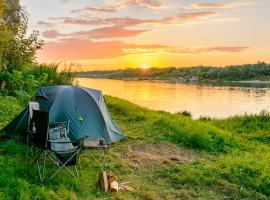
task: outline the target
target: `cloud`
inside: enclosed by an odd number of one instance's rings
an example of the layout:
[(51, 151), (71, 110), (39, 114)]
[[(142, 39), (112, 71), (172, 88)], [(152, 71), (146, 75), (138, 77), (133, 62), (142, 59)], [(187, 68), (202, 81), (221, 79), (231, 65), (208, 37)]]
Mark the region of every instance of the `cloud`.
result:
[(117, 9), (111, 6), (105, 7), (97, 7), (87, 6), (81, 9), (75, 9), (70, 12), (74, 13), (87, 12), (89, 11), (92, 12), (115, 12), (116, 10)]
[(232, 53), (241, 52), (246, 50), (250, 47), (212, 47), (208, 48), (204, 48), (198, 49), (198, 53), (203, 52), (223, 52)]
[(252, 5), (254, 4), (251, 2), (232, 2), (230, 3), (196, 3), (190, 4), (189, 8), (198, 9), (209, 9), (226, 8), (233, 8)]
[(155, 9), (159, 9), (164, 8), (164, 4), (167, 2), (163, 0), (164, 1), (158, 0), (127, 0), (122, 3), (125, 6), (137, 6), (146, 8)]
[(60, 23), (68, 25), (97, 25), (95, 26), (102, 25), (109, 25), (128, 26), (132, 26), (137, 25), (143, 22), (143, 20), (136, 19), (127, 17), (120, 17), (104, 18), (106, 19), (95, 17), (96, 18), (85, 19), (77, 18), (65, 17), (62, 17), (58, 18), (49, 18), (49, 20), (57, 21), (57, 23)]
[(170, 17), (164, 18), (160, 20), (152, 20), (152, 23), (150, 20), (150, 23), (165, 24), (178, 24), (185, 23), (191, 21), (200, 20), (200, 19), (215, 15), (217, 15), (217, 13), (215, 12), (208, 11), (206, 12), (198, 12), (186, 13)]
[(49, 22), (42, 21), (38, 21), (37, 24), (37, 25), (41, 26), (48, 27), (54, 26), (54, 24)]
[(159, 45), (142, 45), (130, 44), (119, 41), (111, 41), (95, 42), (88, 40), (83, 40), (76, 38), (69, 38), (61, 40), (60, 42), (47, 42), (44, 46), (43, 50), (39, 54), (39, 56), (46, 60), (59, 60), (63, 59), (63, 60), (67, 59), (71, 60), (82, 59), (99, 59), (114, 58), (126, 55), (123, 49), (132, 48), (146, 48), (154, 49), (165, 48), (165, 46)]
[(156, 25), (175, 24), (179, 24), (202, 19), (202, 18), (206, 18), (217, 14), (217, 12), (210, 11), (207, 11), (203, 12), (193, 12), (185, 13), (174, 16), (164, 18), (160, 19), (139, 19), (127, 17), (123, 17), (101, 18), (97, 18), (99, 17), (87, 19), (77, 18), (66, 17), (54, 18), (49, 18), (49, 20), (57, 21), (57, 23), (60, 23), (70, 25), (101, 25), (120, 26), (127, 27), (148, 24)]
[(82, 31), (73, 33), (73, 34), (71, 35), (80, 37), (85, 36), (89, 38), (101, 39), (106, 38), (115, 38), (126, 37), (130, 37), (135, 36), (148, 31), (149, 30), (130, 30), (120, 26), (110, 26), (112, 27), (107, 27), (99, 28), (88, 31)]
[(130, 48), (124, 49), (124, 52), (127, 54), (144, 54), (163, 53), (167, 53), (186, 54), (195, 54), (213, 52), (234, 53), (241, 52), (246, 50), (250, 47), (211, 47), (193, 48), (189, 48), (173, 47), (163, 46), (163, 48), (157, 48), (153, 49), (147, 48), (148, 49), (140, 48)]
[(94, 41), (78, 38), (74, 38), (64, 38), (59, 41), (53, 41), (45, 43), (43, 50), (39, 53), (39, 57), (41, 57), (46, 60), (72, 60), (95, 59), (101, 59), (114, 58), (128, 55), (141, 54), (159, 53), (164, 54), (170, 53), (177, 54), (196, 54), (212, 52), (231, 53), (236, 53), (244, 51), (248, 49), (248, 47), (209, 47), (191, 48), (173, 47), (164, 45), (156, 44), (150, 44), (144, 45), (127, 43), (119, 41)]
[(55, 39), (59, 37), (60, 36), (65, 36), (65, 35), (60, 33), (59, 31), (55, 30), (50, 30), (42, 32), (42, 36), (45, 38), (51, 39)]
[(93, 12), (115, 12), (120, 9), (132, 6), (137, 6), (137, 7), (153, 9), (153, 10), (165, 8), (166, 6), (165, 7), (166, 2), (163, 0), (164, 1), (158, 0), (125, 0), (123, 1), (116, 1), (118, 2), (111, 1), (111, 4), (107, 5), (108, 6), (97, 7), (91, 6), (87, 6), (83, 8), (79, 9), (75, 9), (70, 12), (75, 13), (77, 13), (90, 12), (88, 11)]
[(63, 3), (67, 3), (71, 0), (60, 0), (62, 4)]
[(156, 26), (174, 24), (180, 24), (185, 23), (191, 21), (199, 20), (216, 14), (215, 12), (195, 12), (191, 13), (186, 13), (170, 17), (159, 19), (151, 20), (153, 19), (138, 19), (126, 17), (116, 17), (101, 19), (103, 18), (95, 18), (85, 19), (65, 17), (55, 18), (48, 18), (51, 20), (56, 22), (53, 23), (71, 25), (86, 25), (103, 26), (103, 27), (94, 29), (87, 31), (80, 31), (72, 33), (66, 34), (61, 34), (56, 30), (52, 30), (46, 31), (42, 33), (43, 37), (53, 39), (60, 37), (81, 37), (95, 39), (112, 38), (129, 37), (136, 36), (143, 33), (147, 32), (152, 30), (139, 29), (135, 30), (129, 28), (132, 27), (142, 25), (149, 25)]

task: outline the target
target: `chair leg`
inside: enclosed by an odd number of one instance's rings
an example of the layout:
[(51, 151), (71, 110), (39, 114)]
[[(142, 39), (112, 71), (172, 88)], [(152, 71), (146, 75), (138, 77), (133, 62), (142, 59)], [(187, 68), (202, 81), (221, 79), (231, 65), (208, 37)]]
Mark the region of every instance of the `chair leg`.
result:
[[(35, 155), (35, 159), (33, 163), (32, 162), (32, 166), (37, 162), (38, 162), (39, 157), (41, 156), (42, 152), (40, 152), (36, 157)], [(34, 152), (36, 156), (37, 153), (37, 150)]]
[(76, 164), (74, 167), (76, 172), (77, 178), (79, 178), (78, 170), (77, 169)]
[(42, 171), (42, 184), (44, 181), (45, 174), (45, 170), (46, 160), (47, 152), (45, 152), (44, 157)]
[(78, 158), (79, 164), (79, 168), (81, 171), (81, 158), (79, 154)]
[[(63, 163), (58, 159), (57, 159), (60, 164), (61, 164), (61, 167), (58, 166), (59, 168), (49, 179), (48, 181), (50, 181), (53, 177), (59, 173), (61, 169), (65, 168), (75, 179), (76, 177), (66, 166), (66, 165), (74, 156), (78, 156), (76, 155), (78, 154), (80, 150), (76, 151), (65, 163)], [(76, 172), (77, 174), (77, 170), (76, 168)]]

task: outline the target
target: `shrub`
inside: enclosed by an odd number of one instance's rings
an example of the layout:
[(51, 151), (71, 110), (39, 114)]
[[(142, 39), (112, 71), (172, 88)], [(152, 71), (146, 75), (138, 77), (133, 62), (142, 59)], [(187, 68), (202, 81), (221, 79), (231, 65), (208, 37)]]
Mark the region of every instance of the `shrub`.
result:
[(69, 71), (58, 71), (58, 65), (46, 66), (48, 65), (42, 65), (32, 66), (25, 69), (21, 71), (15, 70), (10, 71), (0, 72), (0, 79), (6, 82), (6, 88), (1, 92), (5, 95), (13, 96), (18, 98), (24, 102), (28, 101), (40, 87), (44, 86), (59, 85), (68, 85), (72, 84), (73, 80), (73, 74)]

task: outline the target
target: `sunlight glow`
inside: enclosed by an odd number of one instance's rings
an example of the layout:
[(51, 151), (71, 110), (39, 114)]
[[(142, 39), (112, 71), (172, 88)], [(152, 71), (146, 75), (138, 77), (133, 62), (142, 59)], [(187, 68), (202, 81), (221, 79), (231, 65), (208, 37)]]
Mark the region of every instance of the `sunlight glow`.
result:
[(150, 67), (150, 66), (146, 64), (143, 64), (138, 67), (141, 69), (149, 69)]

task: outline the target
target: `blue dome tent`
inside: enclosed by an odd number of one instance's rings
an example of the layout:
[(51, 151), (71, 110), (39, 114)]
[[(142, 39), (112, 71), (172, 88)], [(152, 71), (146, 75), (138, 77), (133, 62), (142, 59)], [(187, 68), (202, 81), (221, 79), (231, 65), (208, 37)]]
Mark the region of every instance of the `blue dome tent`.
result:
[[(123, 132), (119, 129), (110, 117), (103, 97), (101, 91), (83, 87), (59, 85), (59, 86), (42, 87), (37, 93), (34, 98), (40, 105), (40, 109), (50, 113), (50, 122), (69, 121), (70, 126), (69, 137), (73, 140), (75, 140), (86, 136), (85, 141), (96, 141), (101, 138), (105, 139), (106, 144), (111, 144), (123, 138), (124, 136)], [(29, 108), (27, 107), (12, 121), (1, 131), (7, 136), (13, 137), (26, 135), (29, 112)]]

